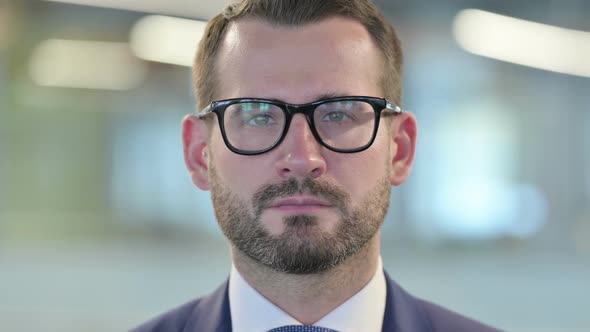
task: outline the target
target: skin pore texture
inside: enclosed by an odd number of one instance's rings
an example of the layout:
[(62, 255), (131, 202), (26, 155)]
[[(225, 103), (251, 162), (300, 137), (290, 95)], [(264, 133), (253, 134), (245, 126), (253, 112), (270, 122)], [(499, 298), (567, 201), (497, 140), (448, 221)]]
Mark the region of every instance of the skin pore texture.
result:
[[(286, 137), (278, 147), (262, 155), (246, 156), (235, 154), (225, 146), (218, 125), (209, 126), (194, 116), (187, 116), (183, 122), (183, 139), (185, 159), (193, 181), (201, 189), (211, 191), (216, 216), (222, 230), (230, 242), (233, 263), (245, 280), (267, 299), (304, 324), (313, 324), (362, 289), (375, 274), (380, 253), (380, 228), (388, 208), (391, 185), (398, 186), (407, 178), (413, 161), (416, 137), (416, 120), (410, 113), (382, 120), (376, 139), (370, 148), (359, 153), (345, 154), (327, 150), (316, 141), (303, 115), (299, 114), (294, 117)], [(274, 26), (266, 22), (253, 19), (240, 19), (230, 24), (223, 41), (216, 67), (219, 83), (216, 99), (251, 97), (274, 99), (290, 103), (308, 103), (326, 96), (360, 95), (382, 97), (381, 76), (383, 62), (379, 50), (362, 24), (354, 20), (341, 17), (332, 17), (318, 22), (296, 27)]]

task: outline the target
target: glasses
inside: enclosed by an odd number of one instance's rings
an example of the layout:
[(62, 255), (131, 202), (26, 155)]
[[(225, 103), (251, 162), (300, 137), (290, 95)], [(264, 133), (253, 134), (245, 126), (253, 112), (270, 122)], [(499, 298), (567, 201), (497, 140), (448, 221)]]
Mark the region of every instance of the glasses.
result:
[(278, 146), (285, 137), (294, 115), (300, 113), (304, 114), (314, 137), (323, 146), (333, 151), (343, 153), (353, 153), (365, 150), (374, 142), (379, 125), (381, 113), (386, 110), (392, 111), (395, 115), (403, 113), (401, 108), (382, 98), (358, 96), (330, 98), (306, 104), (289, 104), (274, 100), (254, 98), (241, 98), (222, 100), (213, 102), (197, 114), (200, 119), (211, 113), (217, 114), (218, 121), (225, 144), (233, 152), (243, 155), (255, 155), (267, 152)]

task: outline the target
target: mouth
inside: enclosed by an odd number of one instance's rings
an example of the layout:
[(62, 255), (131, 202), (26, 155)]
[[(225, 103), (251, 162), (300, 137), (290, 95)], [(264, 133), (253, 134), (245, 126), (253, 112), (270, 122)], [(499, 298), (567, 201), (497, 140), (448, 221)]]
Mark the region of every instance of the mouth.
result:
[(286, 198), (277, 200), (270, 205), (270, 209), (282, 212), (297, 213), (304, 213), (315, 212), (326, 209), (333, 208), (333, 204), (321, 199), (315, 197), (305, 196), (291, 196)]

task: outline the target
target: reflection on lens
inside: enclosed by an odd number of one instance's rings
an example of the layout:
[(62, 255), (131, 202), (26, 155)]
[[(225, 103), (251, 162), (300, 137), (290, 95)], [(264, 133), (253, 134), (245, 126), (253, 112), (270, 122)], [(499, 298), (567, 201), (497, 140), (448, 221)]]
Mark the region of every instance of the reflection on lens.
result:
[(233, 147), (246, 151), (257, 151), (266, 149), (275, 144), (280, 137), (285, 123), (285, 114), (281, 108), (273, 104), (262, 102), (246, 102), (230, 105), (226, 110), (224, 120), (224, 125), (227, 139)]
[(333, 148), (340, 149), (355, 149), (366, 145), (370, 140), (373, 134), (374, 128), (375, 113), (372, 106), (364, 101), (338, 101), (321, 104), (316, 109), (314, 113), (314, 120), (315, 126), (320, 137), (325, 144)]

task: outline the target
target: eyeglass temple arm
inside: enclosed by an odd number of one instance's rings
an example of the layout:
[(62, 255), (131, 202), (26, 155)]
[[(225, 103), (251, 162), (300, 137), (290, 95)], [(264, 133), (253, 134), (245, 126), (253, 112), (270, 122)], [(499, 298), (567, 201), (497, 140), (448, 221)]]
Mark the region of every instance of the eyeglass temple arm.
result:
[(397, 114), (400, 114), (404, 112), (400, 107), (386, 100), (386, 109), (388, 109), (392, 111)]
[(209, 104), (209, 105), (200, 111), (199, 110), (196, 114), (197, 118), (201, 119), (202, 118), (206, 116), (207, 114), (211, 113), (212, 108), (212, 104)]

